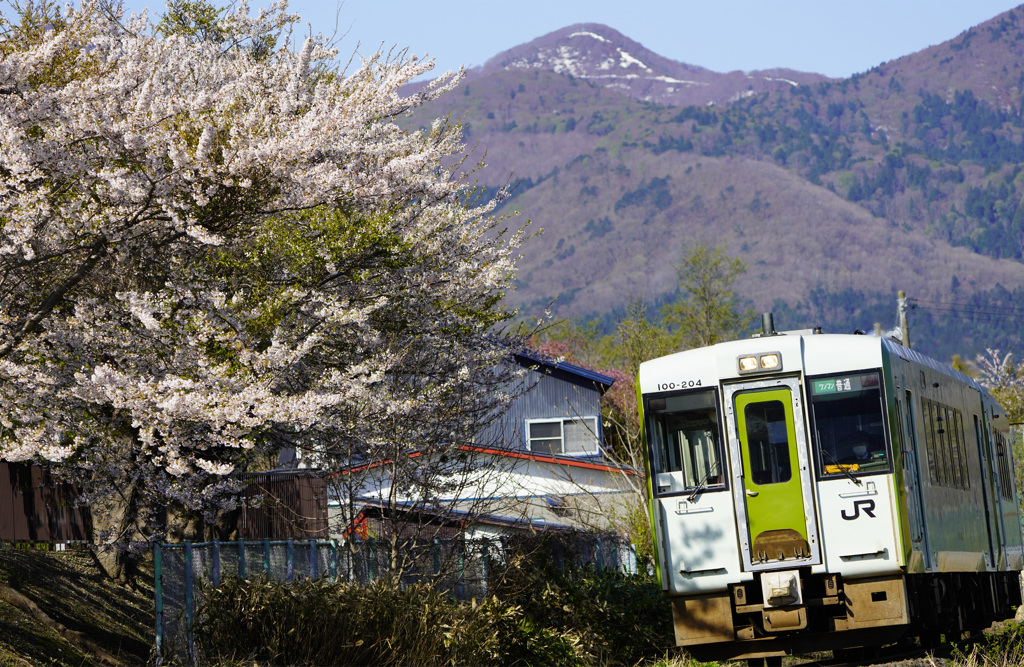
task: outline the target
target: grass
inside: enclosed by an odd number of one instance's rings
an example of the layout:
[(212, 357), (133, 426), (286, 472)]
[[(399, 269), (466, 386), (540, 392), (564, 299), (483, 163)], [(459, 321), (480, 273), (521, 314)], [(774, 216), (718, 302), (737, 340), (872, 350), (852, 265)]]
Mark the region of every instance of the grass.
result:
[(66, 552), (27, 551), (5, 545), (0, 548), (0, 667), (28, 665), (55, 665), (144, 664), (150, 659), (154, 633), (152, 577), (144, 572), (134, 588), (116, 584), (105, 577), (84, 547)]
[(1010, 622), (1003, 624), (999, 624), (998, 629), (988, 634), (980, 641), (972, 644), (968, 647), (958, 647), (953, 649), (952, 664), (958, 667), (1016, 667), (1024, 664), (1024, 625), (1016, 622)]

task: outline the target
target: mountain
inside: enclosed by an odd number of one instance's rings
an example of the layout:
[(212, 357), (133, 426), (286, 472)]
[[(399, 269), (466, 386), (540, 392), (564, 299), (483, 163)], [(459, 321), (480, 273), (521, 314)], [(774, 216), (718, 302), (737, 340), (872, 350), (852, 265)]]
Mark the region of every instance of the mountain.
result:
[(737, 71), (724, 74), (664, 58), (607, 26), (584, 23), (570, 26), (499, 54), (485, 63), (478, 72), (472, 72), (470, 78), (517, 70), (524, 71), (539, 70), (584, 80), (616, 91), (638, 100), (679, 106), (728, 103), (747, 96), (804, 84), (826, 81), (825, 76), (780, 69), (745, 73)]
[(462, 121), (467, 141), (488, 164), (473, 175), (487, 189), (511, 182), (519, 184), (504, 211), (518, 210), (538, 234), (524, 246), (517, 291), (509, 297), (524, 315), (534, 316), (553, 300), (558, 315), (608, 319), (634, 295), (658, 305), (675, 298), (675, 267), (685, 248), (696, 242), (723, 245), (750, 267), (737, 283), (739, 294), (759, 311), (776, 310), (787, 329), (820, 324), (831, 330), (850, 330), (893, 321), (897, 289), (917, 299), (914, 324), (919, 349), (940, 356), (1018, 344), (1024, 293), (1024, 92), (1024, 11), (1016, 9), (965, 32), (953, 40), (838, 81), (802, 73), (717, 73), (662, 58), (608, 27), (591, 24), (572, 26), (502, 53), (468, 74), (461, 87), (411, 120), (447, 114)]

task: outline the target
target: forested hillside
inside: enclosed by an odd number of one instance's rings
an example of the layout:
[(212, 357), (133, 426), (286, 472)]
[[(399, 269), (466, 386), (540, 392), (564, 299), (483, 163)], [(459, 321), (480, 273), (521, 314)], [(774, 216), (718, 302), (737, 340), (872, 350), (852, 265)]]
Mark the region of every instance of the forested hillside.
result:
[(651, 81), (669, 79), (667, 66), (618, 33), (602, 26), (578, 26), (545, 36), (470, 72), (461, 88), (425, 109), (424, 117), (444, 112), (463, 122), (467, 139), (489, 163), (476, 177), (487, 188), (518, 184), (504, 210), (518, 210), (544, 232), (525, 245), (515, 302), (531, 317), (552, 301), (558, 314), (612, 322), (631, 296), (642, 296), (654, 305), (675, 299), (675, 263), (694, 242), (723, 245), (750, 268), (737, 282), (738, 293), (757, 310), (775, 310), (783, 327), (796, 328), (818, 324), (836, 332), (895, 322), (895, 292), (903, 288), (918, 306), (912, 314), (918, 348), (944, 358), (955, 352), (971, 355), (990, 345), (1009, 349), (1018, 342), (1019, 319), (1006, 318), (1024, 302), (1024, 105), (1024, 10), (1016, 9), (966, 31), (957, 38), (843, 80), (791, 79), (782, 87), (765, 91), (760, 74), (717, 74), (693, 67), (693, 80), (673, 79), (673, 86), (707, 92), (712, 104), (668, 105)]

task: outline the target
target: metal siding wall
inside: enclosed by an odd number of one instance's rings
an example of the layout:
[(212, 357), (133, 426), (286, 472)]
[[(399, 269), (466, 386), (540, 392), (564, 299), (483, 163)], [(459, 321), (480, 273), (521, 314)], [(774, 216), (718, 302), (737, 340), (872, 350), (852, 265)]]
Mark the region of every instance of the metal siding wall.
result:
[(14, 539), (15, 523), (15, 486), (9, 465), (5, 462), (0, 462), (0, 540)]
[(70, 541), (81, 541), (90, 539), (91, 523), (87, 508), (74, 507), (77, 491), (74, 485), (54, 482), (47, 468), (36, 465), (0, 462), (0, 540), (11, 541), (65, 542)]
[(525, 449), (525, 422), (529, 419), (541, 419), (565, 417), (588, 416), (600, 417), (600, 392), (593, 384), (583, 380), (590, 387), (550, 374), (544, 374), (531, 369), (528, 381), (532, 386), (529, 391), (515, 399), (502, 421), (503, 443), (506, 447)]
[(29, 474), (31, 500), (29, 506), (32, 510), (27, 513), (29, 517), (29, 539), (33, 541), (49, 542), (51, 538), (47, 513), (48, 508), (43, 493), (43, 468), (36, 466), (31, 466)]
[[(284, 475), (268, 473), (256, 475), (242, 493), (244, 505), (239, 515), (238, 524), (239, 533), (246, 539), (326, 538), (328, 531), (326, 511), (326, 485), (322, 478), (310, 475)], [(259, 505), (250, 505), (250, 498), (259, 497)]]

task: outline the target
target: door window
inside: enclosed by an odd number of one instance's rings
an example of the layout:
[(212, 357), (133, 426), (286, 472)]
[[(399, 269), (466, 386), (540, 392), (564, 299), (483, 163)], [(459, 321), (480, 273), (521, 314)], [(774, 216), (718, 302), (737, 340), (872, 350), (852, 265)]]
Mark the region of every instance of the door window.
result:
[(792, 473), (787, 432), (785, 408), (781, 401), (772, 400), (767, 402), (751, 403), (744, 407), (744, 416), (746, 425), (747, 443), (751, 475), (754, 483), (760, 485), (783, 483), (791, 479)]

